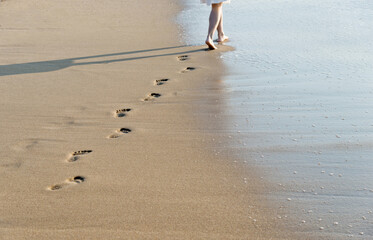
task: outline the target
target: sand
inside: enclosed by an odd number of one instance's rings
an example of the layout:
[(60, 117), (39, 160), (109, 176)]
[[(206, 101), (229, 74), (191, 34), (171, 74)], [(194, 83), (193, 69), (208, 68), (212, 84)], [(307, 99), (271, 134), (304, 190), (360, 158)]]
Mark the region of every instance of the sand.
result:
[[(292, 239), (373, 239), (373, 160), (372, 136), (373, 103), (372, 99), (373, 49), (371, 42), (373, 32), (371, 28), (373, 5), (362, 1), (344, 0), (321, 1), (323, 0), (305, 1), (258, 1), (235, 0), (232, 4), (224, 6), (225, 30), (232, 40), (229, 44), (238, 49), (222, 54), (223, 62), (228, 66), (229, 74), (224, 77), (225, 101), (224, 115), (228, 116), (230, 121), (223, 129), (231, 135), (230, 144), (234, 146), (235, 150), (250, 167), (260, 166), (262, 176), (279, 188), (267, 195), (283, 208), (276, 221), (284, 225), (284, 229), (292, 232)], [(189, 8), (182, 13), (188, 35), (194, 36), (188, 38), (188, 43), (195, 44), (205, 35), (205, 27), (196, 23), (208, 12), (208, 8), (201, 8), (198, 1), (188, 1)]]
[(0, 111), (1, 117), (0, 134), (0, 239), (230, 239), (267, 239), (267, 235), (274, 236), (269, 204), (263, 197), (264, 185), (255, 169), (246, 168), (240, 163), (233, 164), (234, 156), (218, 153), (225, 140), (223, 119), (219, 116), (225, 106), (219, 102), (221, 79), (224, 69), (218, 59), (220, 52), (232, 50), (227, 46), (220, 46), (220, 51), (206, 52), (204, 46), (185, 46), (178, 37), (179, 29), (173, 21), (181, 7), (176, 1), (162, 0), (155, 2), (137, 1), (9, 0), (0, 3)]

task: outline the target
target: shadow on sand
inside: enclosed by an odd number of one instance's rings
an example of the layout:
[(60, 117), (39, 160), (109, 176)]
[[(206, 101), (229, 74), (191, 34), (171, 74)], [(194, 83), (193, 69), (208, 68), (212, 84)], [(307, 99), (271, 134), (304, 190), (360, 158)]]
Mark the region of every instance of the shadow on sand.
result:
[(179, 51), (171, 53), (157, 54), (143, 56), (123, 58), (118, 59), (84, 62), (80, 63), (76, 61), (82, 60), (98, 58), (104, 58), (124, 55), (145, 53), (173, 49), (179, 49), (188, 47), (192, 46), (183, 45), (185, 46), (180, 46), (160, 48), (134, 51), (106, 54), (89, 56), (73, 58), (66, 59), (45, 61), (24, 63), (4, 65), (0, 65), (0, 76), (5, 76), (21, 74), (38, 73), (48, 72), (55, 71), (74, 66), (84, 65), (99, 64), (105, 64), (117, 62), (122, 62), (143, 59), (177, 55), (181, 55), (196, 52), (203, 51), (207, 50), (202, 48), (193, 50)]

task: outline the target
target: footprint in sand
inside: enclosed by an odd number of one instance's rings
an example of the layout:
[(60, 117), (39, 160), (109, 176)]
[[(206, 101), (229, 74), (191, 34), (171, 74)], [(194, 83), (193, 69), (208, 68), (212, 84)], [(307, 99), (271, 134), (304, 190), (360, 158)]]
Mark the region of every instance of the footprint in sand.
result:
[(155, 80), (155, 85), (159, 85), (157, 86), (165, 84), (168, 80), (169, 82), (169, 79), (159, 79)]
[(83, 183), (86, 179), (85, 177), (81, 176), (74, 176), (76, 177), (72, 177), (65, 180), (65, 182), (57, 184), (52, 185), (48, 187), (48, 190), (54, 191), (62, 189), (66, 187), (73, 186), (74, 184), (78, 184)]
[(161, 94), (157, 93), (152, 93), (147, 96), (149, 97), (147, 97), (142, 101), (150, 101), (155, 99), (156, 98), (162, 97), (161, 96)]
[(184, 61), (188, 60), (189, 56), (187, 55), (180, 55), (182, 56), (178, 56), (178, 60), (180, 61)]
[(68, 157), (67, 162), (74, 162), (80, 159), (81, 156), (88, 154), (92, 152), (92, 150), (79, 150), (81, 151), (76, 151), (70, 154), (69, 159)]
[(127, 116), (125, 115), (133, 109), (127, 108), (123, 109), (116, 110), (114, 115), (116, 116), (114, 117), (122, 117)]
[(110, 135), (107, 137), (111, 139), (114, 138), (119, 138), (121, 135), (130, 133), (131, 132), (133, 131), (127, 128), (120, 128), (122, 129), (118, 129), (116, 132), (116, 133)]
[(189, 72), (194, 70), (197, 68), (193, 67), (189, 67), (185, 68), (182, 72), (183, 73)]

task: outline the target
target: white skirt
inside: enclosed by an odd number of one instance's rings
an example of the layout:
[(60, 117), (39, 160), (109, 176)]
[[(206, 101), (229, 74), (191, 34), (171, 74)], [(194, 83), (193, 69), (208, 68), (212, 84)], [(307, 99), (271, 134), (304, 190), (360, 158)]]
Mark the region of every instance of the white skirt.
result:
[(224, 2), (222, 3), (228, 3), (231, 1), (229, 0), (201, 0), (201, 3), (204, 3), (208, 5), (220, 3)]

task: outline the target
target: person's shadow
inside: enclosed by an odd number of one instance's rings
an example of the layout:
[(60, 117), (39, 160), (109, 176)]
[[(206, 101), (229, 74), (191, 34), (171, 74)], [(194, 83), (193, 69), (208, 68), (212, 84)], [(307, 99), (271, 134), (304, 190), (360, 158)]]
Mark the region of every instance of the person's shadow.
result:
[(137, 60), (142, 59), (153, 58), (165, 56), (181, 55), (200, 51), (204, 51), (207, 49), (201, 48), (184, 51), (179, 51), (170, 53), (166, 53), (152, 54), (144, 56), (136, 56), (124, 58), (108, 60), (103, 60), (84, 62), (79, 63), (78, 60), (83, 60), (97, 58), (105, 58), (124, 55), (145, 53), (173, 49), (179, 49), (192, 46), (183, 45), (185, 46), (180, 46), (160, 48), (134, 51), (106, 54), (89, 56), (74, 58), (55, 60), (35, 62), (21, 63), (18, 64), (0, 65), (0, 77), (5, 76), (21, 74), (38, 73), (55, 71), (59, 70), (73, 66), (83, 65), (100, 64), (106, 64), (116, 62), (120, 62)]

